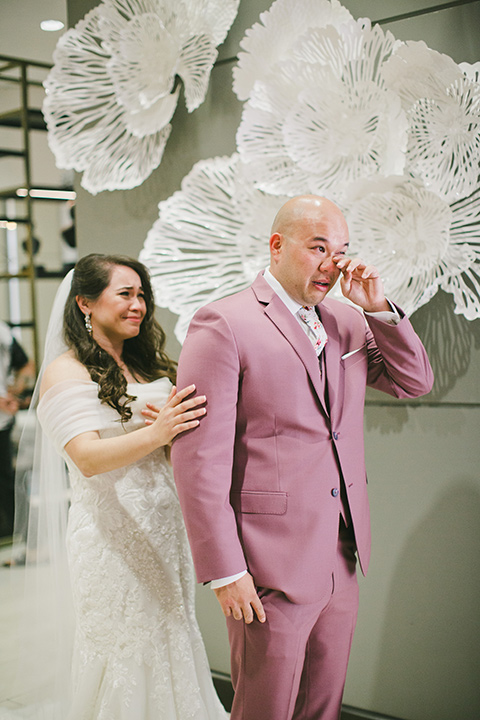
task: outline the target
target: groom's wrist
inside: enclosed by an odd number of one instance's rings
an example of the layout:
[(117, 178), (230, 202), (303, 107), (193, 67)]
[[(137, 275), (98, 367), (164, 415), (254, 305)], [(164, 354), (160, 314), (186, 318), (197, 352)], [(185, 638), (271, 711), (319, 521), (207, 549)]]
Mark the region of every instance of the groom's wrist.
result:
[(222, 578), (216, 579), (211, 581), (210, 585), (212, 590), (214, 590), (223, 587), (236, 581), (248, 573), (246, 569), (239, 573), (229, 576)]

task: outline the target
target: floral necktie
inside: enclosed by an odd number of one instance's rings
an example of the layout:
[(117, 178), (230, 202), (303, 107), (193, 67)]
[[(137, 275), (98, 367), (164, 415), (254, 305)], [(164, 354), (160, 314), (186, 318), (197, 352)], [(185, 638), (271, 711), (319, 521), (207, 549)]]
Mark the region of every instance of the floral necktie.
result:
[(299, 317), (305, 322), (311, 331), (309, 335), (316, 352), (319, 357), (328, 340), (326, 332), (313, 306), (305, 306), (300, 308), (298, 312)]

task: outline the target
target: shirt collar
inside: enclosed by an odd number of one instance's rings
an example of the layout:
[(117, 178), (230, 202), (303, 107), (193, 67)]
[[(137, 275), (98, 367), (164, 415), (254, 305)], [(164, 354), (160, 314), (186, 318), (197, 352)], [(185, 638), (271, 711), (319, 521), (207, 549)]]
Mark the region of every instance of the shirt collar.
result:
[(289, 295), (277, 279), (272, 274), (267, 267), (264, 272), (264, 278), (266, 281), (279, 297), (285, 305), (292, 315), (296, 315), (302, 306)]

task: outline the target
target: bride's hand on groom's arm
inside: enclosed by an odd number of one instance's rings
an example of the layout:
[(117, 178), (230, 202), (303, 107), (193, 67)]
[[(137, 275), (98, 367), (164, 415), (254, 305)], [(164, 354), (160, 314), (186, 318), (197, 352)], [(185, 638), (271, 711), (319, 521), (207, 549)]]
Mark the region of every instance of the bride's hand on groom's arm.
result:
[(84, 476), (90, 477), (124, 467), (144, 457), (161, 446), (168, 446), (179, 433), (198, 427), (199, 419), (207, 412), (203, 406), (206, 401), (205, 395), (190, 397), (195, 390), (195, 386), (191, 385), (178, 392), (173, 388), (164, 406), (153, 414), (157, 414), (151, 424), (126, 434), (108, 438), (101, 438), (96, 430), (81, 433), (65, 444), (65, 450)]
[(174, 386), (164, 406), (160, 409), (154, 403), (147, 403), (146, 408), (142, 410), (146, 425), (152, 426), (157, 432), (159, 439), (159, 445), (169, 445), (178, 434), (199, 426), (200, 419), (206, 412), (205, 404), (206, 396), (196, 396), (190, 397), (195, 390), (195, 386), (191, 385), (178, 391)]

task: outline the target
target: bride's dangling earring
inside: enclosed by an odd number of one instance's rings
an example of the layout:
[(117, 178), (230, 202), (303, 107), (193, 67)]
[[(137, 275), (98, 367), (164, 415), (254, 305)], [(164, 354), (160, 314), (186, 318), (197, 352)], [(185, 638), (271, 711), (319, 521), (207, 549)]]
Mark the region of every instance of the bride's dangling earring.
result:
[(85, 323), (85, 327), (86, 329), (88, 334), (91, 335), (92, 333), (92, 326), (90, 317), (90, 313), (86, 312), (84, 318)]

